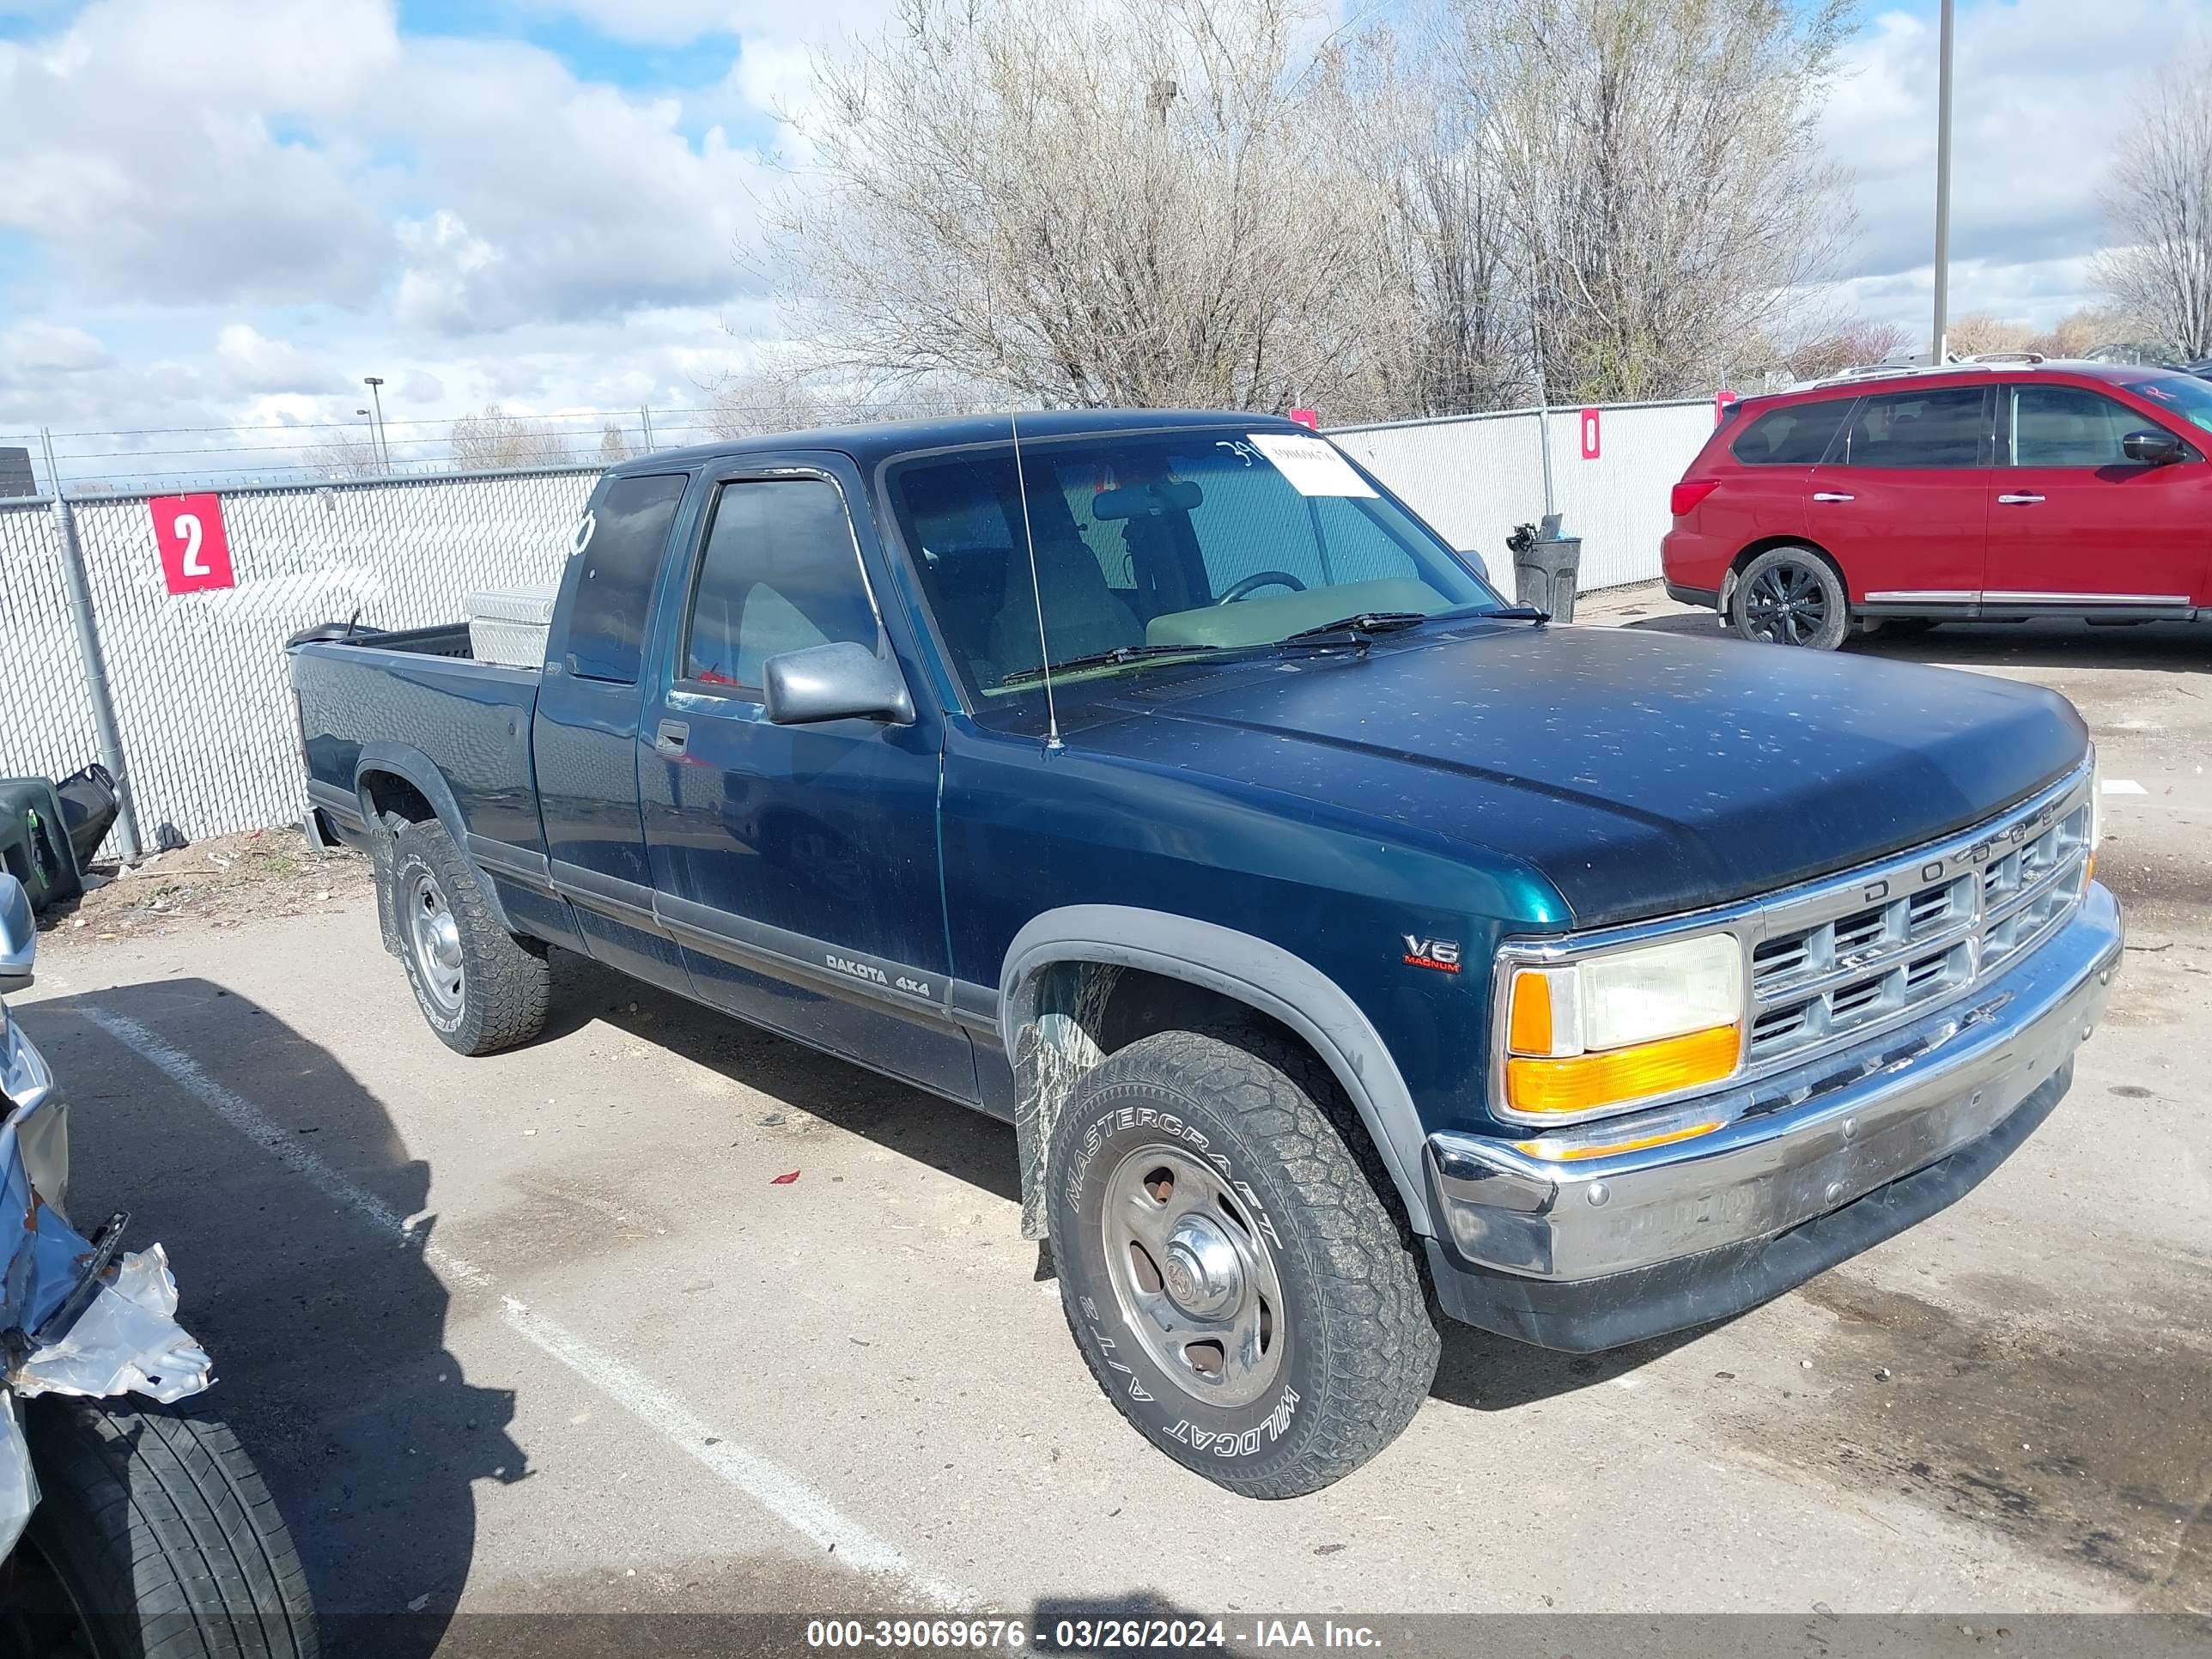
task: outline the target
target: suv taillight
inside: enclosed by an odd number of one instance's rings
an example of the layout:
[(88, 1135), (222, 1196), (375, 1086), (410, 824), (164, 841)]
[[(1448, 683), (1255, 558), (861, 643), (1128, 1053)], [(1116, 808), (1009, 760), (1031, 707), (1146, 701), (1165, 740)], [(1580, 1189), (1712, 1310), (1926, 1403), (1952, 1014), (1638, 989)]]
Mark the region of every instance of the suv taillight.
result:
[(1674, 518), (1685, 517), (1719, 487), (1719, 480), (1684, 480), (1673, 486), (1670, 496), (1670, 512)]

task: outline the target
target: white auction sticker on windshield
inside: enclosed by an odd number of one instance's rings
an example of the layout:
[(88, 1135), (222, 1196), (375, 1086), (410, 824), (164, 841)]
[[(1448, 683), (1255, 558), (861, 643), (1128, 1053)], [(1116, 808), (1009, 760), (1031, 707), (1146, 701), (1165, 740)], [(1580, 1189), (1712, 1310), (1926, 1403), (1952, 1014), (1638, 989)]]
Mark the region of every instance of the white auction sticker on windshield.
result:
[(1310, 496), (1345, 496), (1373, 497), (1378, 494), (1330, 443), (1316, 436), (1277, 433), (1248, 433), (1249, 443), (1264, 455), (1301, 494)]

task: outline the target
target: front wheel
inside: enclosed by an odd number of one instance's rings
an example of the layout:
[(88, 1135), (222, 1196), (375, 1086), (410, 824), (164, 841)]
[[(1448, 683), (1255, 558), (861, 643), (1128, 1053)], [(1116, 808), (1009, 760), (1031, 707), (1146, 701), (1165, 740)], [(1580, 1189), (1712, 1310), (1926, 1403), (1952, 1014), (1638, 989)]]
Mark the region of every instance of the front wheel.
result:
[(1837, 649), (1850, 626), (1848, 599), (1837, 570), (1818, 554), (1802, 547), (1780, 547), (1761, 553), (1747, 566), (1729, 597), (1729, 620), (1738, 633), (1747, 640), (1826, 650)]
[(1055, 1126), (1049, 1151), (1048, 1212), (1065, 1315), (1093, 1376), (1126, 1419), (1155, 1447), (1220, 1486), (1249, 1497), (1280, 1498), (1316, 1491), (1358, 1468), (1402, 1431), (1430, 1388), (1441, 1347), (1410, 1245), (1327, 1108), (1342, 1105), (1334, 1079), (1309, 1052), (1258, 1033), (1224, 1036), (1173, 1030), (1146, 1037), (1108, 1056), (1080, 1080)]
[(552, 969), (543, 946), (514, 937), (499, 923), (482, 879), (440, 822), (430, 820), (404, 825), (394, 842), (390, 878), (404, 964), (420, 1010), (445, 1044), (465, 1055), (486, 1054), (529, 1041), (543, 1030), (550, 1006)]
[(109, 1659), (314, 1659), (319, 1651), (317, 1625), (301, 1565), (287, 1528), (258, 1472), (226, 1425), (198, 1411), (130, 1398), (99, 1400), (47, 1395), (26, 1402), (25, 1431), (41, 1494), (16, 1553), (31, 1553), (31, 1563), (9, 1558), (9, 1573), (20, 1583), (45, 1568), (83, 1640), (69, 1650)]

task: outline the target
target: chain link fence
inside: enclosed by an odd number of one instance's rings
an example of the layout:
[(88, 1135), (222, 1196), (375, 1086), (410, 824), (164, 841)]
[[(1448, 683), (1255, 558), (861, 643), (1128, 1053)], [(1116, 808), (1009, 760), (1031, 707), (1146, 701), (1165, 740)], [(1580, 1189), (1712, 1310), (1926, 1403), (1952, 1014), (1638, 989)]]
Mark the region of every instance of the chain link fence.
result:
[[(556, 580), (599, 467), (571, 465), (225, 489), (220, 500), (235, 586), (179, 596), (167, 592), (147, 494), (70, 500), (141, 836), (149, 846), (298, 821), (304, 795), (282, 642), (295, 631), (335, 619), (393, 629), (459, 620), (471, 592)], [(52, 501), (0, 501), (0, 775), (64, 775), (100, 756), (94, 713), (70, 610), (64, 546)], [(1600, 412), (1598, 459), (1585, 459), (1577, 411), (1551, 414), (1554, 505), (1583, 541), (1582, 586), (1595, 589), (1656, 578), (1669, 488), (1712, 428), (1711, 403), (1613, 407)], [(1340, 430), (1333, 434), (1457, 545), (1477, 552), (1509, 591), (1513, 579), (1504, 541), (1514, 525), (1540, 517), (1544, 500), (1537, 412), (1525, 411)]]
[[(305, 796), (282, 641), (301, 629), (357, 615), (366, 625), (392, 629), (458, 620), (471, 592), (555, 580), (599, 468), (564, 468), (228, 491), (221, 499), (234, 586), (177, 597), (167, 591), (147, 495), (71, 501), (141, 834), (150, 846), (298, 821)], [(51, 501), (28, 501), (0, 508), (0, 774), (60, 776), (99, 757), (92, 708), (69, 610), (58, 526)]]

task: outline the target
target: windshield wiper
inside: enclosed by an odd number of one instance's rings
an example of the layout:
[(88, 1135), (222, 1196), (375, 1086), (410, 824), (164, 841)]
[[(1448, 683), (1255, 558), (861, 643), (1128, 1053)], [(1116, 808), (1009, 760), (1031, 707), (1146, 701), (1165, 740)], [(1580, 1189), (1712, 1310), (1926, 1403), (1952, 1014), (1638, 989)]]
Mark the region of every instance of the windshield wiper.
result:
[(1330, 623), (1297, 630), (1275, 642), (1279, 645), (1327, 644), (1346, 642), (1364, 643), (1373, 636), (1411, 629), (1431, 619), (1427, 613), (1404, 611), (1365, 611), (1344, 617)]
[(1003, 687), (1043, 678), (1047, 673), (1056, 674), (1094, 667), (1118, 665), (1124, 663), (1165, 655), (1187, 655), (1212, 652), (1223, 647), (1206, 643), (1148, 644), (1113, 647), (1105, 651), (1057, 661), (1042, 666), (1015, 671), (1002, 677), (999, 683)]

